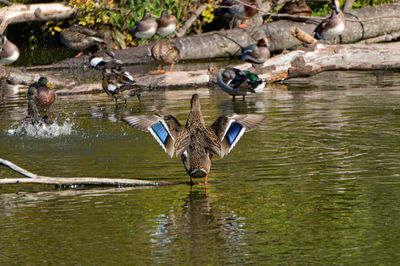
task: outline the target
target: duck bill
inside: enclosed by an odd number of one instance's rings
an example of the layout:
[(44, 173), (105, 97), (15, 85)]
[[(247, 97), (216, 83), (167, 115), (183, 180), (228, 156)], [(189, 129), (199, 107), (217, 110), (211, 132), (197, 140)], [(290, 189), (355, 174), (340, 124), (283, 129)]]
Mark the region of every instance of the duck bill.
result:
[(47, 87), (52, 88), (53, 88), (53, 85), (51, 83), (47, 82), (46, 85)]
[(191, 170), (189, 174), (192, 178), (202, 178), (206, 176), (207, 176), (208, 172), (206, 170), (202, 169), (193, 169), (195, 170)]

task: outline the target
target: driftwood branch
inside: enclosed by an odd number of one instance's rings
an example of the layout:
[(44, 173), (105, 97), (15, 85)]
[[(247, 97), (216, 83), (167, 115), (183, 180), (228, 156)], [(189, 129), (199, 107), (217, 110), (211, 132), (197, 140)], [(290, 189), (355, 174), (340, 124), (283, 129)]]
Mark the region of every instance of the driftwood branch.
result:
[(53, 177), (37, 175), (26, 170), (18, 166), (7, 160), (0, 158), (0, 164), (10, 168), (10, 169), (29, 178), (10, 178), (0, 179), (0, 184), (45, 184), (61, 186), (88, 185), (104, 185), (120, 187), (125, 186), (152, 186), (169, 185), (173, 184), (169, 182), (159, 181), (152, 181), (132, 179), (104, 178), (84, 177), (75, 177), (67, 178), (57, 177)]
[(291, 30), (291, 33), (294, 37), (307, 44), (313, 44), (317, 42), (317, 40), (307, 33), (297, 27), (293, 27)]
[(348, 12), (351, 8), (353, 5), (355, 1), (356, 0), (346, 0), (344, 6), (343, 5), (343, 10), (344, 12)]
[(396, 40), (400, 38), (400, 31), (398, 31), (390, 34), (386, 34), (381, 36), (375, 37), (377, 38), (372, 38), (360, 41), (361, 42), (356, 42), (359, 44), (371, 44), (375, 43), (388, 42)]
[(60, 20), (68, 18), (72, 16), (75, 12), (73, 8), (62, 3), (50, 3), (46, 4), (30, 4), (32, 5), (14, 4), (0, 9), (0, 33), (3, 34), (6, 28), (9, 24), (16, 23), (36, 21), (43, 20)]
[(202, 13), (207, 6), (207, 4), (201, 4), (194, 13), (185, 23), (180, 29), (177, 34), (177, 37), (181, 37), (185, 35), (187, 30), (188, 30), (195, 21)]

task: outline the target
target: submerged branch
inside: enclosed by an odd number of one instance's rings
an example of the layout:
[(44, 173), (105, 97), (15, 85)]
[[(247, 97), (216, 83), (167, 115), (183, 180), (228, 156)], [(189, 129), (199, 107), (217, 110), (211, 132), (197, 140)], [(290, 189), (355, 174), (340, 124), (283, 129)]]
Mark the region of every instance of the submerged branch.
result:
[(172, 185), (172, 183), (163, 181), (153, 181), (133, 179), (104, 178), (86, 177), (75, 177), (67, 178), (57, 177), (53, 177), (37, 175), (26, 170), (7, 160), (0, 158), (0, 164), (10, 168), (10, 169), (29, 178), (10, 178), (0, 179), (0, 184), (45, 184), (61, 186), (66, 185), (99, 185), (118, 186), (116, 187), (125, 186), (151, 186)]

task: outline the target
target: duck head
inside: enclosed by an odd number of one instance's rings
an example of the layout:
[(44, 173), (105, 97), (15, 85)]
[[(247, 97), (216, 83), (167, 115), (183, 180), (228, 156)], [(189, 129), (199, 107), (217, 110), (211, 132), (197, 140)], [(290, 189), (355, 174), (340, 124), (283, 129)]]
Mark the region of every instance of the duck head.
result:
[(39, 85), (41, 86), (45, 86), (51, 88), (53, 87), (49, 82), (47, 78), (45, 77), (40, 77), (38, 81)]
[(191, 112), (200, 112), (200, 99), (198, 94), (194, 94), (192, 95), (191, 104)]
[(257, 46), (260, 47), (270, 47), (270, 46), (269, 42), (267, 38), (263, 38), (261, 39), (257, 42)]
[(332, 10), (333, 10), (337, 13), (335, 14), (339, 14), (340, 12), (340, 8), (339, 10), (340, 6), (340, 2), (337, 0), (332, 0), (331, 2), (331, 6)]

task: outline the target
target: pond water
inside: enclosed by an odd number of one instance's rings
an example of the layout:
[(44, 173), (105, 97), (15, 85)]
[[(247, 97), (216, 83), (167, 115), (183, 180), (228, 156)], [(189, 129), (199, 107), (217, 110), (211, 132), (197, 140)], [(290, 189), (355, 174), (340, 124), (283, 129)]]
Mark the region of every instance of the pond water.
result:
[[(131, 114), (173, 113), (182, 123), (186, 120), (192, 93), (199, 93), (206, 122), (210, 125), (219, 114), (240, 113), (265, 113), (269, 117), (261, 127), (245, 134), (230, 154), (222, 159), (215, 157), (209, 178), (209, 187), (180, 185), (152, 188), (100, 188), (56, 189), (52, 186), (24, 185), (0, 186), (0, 264), (23, 264), (42, 265), (79, 264), (83, 265), (124, 264), (140, 265), (147, 264), (177, 265), (268, 264), (364, 264), (397, 265), (400, 259), (400, 76), (398, 72), (348, 72), (325, 72), (312, 78), (291, 80), (266, 89), (262, 94), (234, 101), (217, 88), (174, 90), (154, 90), (142, 96), (143, 103), (140, 108), (136, 99), (129, 100), (127, 109), (122, 104), (116, 109), (112, 100), (103, 94), (87, 96), (63, 96), (58, 98), (53, 110), (58, 114), (57, 123), (72, 128), (56, 137), (15, 136), (8, 133), (17, 121), (26, 115), (26, 91), (18, 92), (3, 87), (0, 105), (0, 157), (11, 161), (36, 174), (67, 177), (82, 176), (133, 178), (181, 183), (189, 180), (179, 158), (168, 158), (150, 134), (132, 129), (118, 120), (123, 116)], [(4, 167), (0, 167), (0, 178), (21, 177)]]

